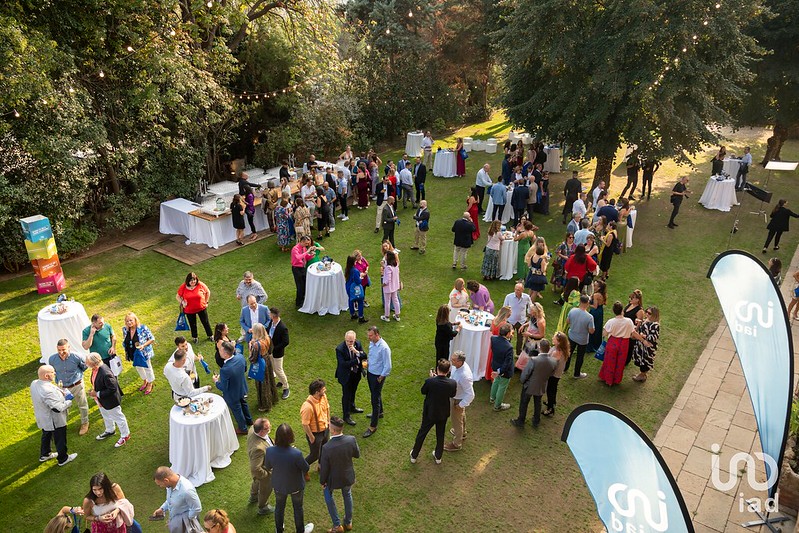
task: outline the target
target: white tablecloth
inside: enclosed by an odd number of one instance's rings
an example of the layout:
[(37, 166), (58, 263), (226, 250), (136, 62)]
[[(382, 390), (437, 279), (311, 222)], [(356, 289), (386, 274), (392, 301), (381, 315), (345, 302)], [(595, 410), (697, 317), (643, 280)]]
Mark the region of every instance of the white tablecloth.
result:
[[(507, 224), (513, 216), (513, 209), (511, 205), (512, 188), (506, 192), (506, 203), (502, 214), (501, 221), (502, 224)], [(493, 209), (494, 203), (487, 191), (485, 196), (488, 196), (489, 201), (484, 215), (483, 220), (488, 223), (492, 222)]]
[(514, 241), (512, 236), (502, 241), (500, 247), (500, 257), (499, 262), (500, 280), (512, 280), (517, 271), (518, 247), (518, 241)]
[(238, 194), (239, 188), (237, 182), (233, 181), (224, 181), (215, 183), (208, 186), (208, 191), (221, 196), (229, 196), (232, 198), (233, 195)]
[(464, 137), (463, 139), (464, 149), (469, 153), (472, 149), (473, 142), (473, 138), (469, 137)]
[[(163, 234), (179, 234), (187, 237), (187, 244), (198, 243), (207, 245), (213, 248), (217, 248), (235, 240), (236, 236), (232, 223), (231, 215), (222, 216), (210, 221), (188, 214), (200, 208), (199, 204), (194, 203), (184, 199), (179, 198), (161, 203), (160, 210), (159, 232)], [(256, 231), (262, 231), (269, 228), (264, 212), (260, 207), (256, 207), (255, 214)], [(249, 226), (245, 218), (245, 235), (249, 234)]]
[(741, 159), (737, 159), (725, 158), (723, 163), (723, 172), (734, 178), (736, 177), (741, 163)]
[(424, 134), (420, 132), (409, 132), (406, 137), (406, 141), (405, 152), (412, 158), (416, 156), (420, 155), (421, 149), (421, 144)]
[(632, 209), (629, 214), (629, 216), (632, 220), (633, 227), (628, 226), (626, 234), (626, 242), (625, 247), (629, 248), (633, 246), (633, 236), (634, 230), (637, 225), (637, 209)]
[(67, 305), (67, 311), (62, 314), (50, 314), (49, 309), (52, 304), (48, 305), (39, 311), (37, 315), (41, 357), (40, 363), (47, 363), (51, 355), (57, 353), (57, 341), (65, 337), (69, 342), (71, 350), (76, 353), (88, 356), (88, 352), (82, 346), (82, 331), (90, 324), (90, 320), (83, 306), (78, 301), (63, 302)]
[(485, 141), (485, 149), (486, 153), (490, 153), (492, 154), (497, 152), (497, 140), (494, 138), (490, 138)]
[(433, 167), (433, 175), (441, 177), (449, 178), (457, 176), (457, 169), (456, 152), (445, 150), (438, 150), (435, 155)]
[(709, 209), (713, 209), (728, 212), (733, 205), (738, 205), (737, 198), (735, 192), (735, 179), (731, 178), (721, 181), (717, 181), (713, 176), (709, 180), (701, 197), (699, 203)]
[[(465, 321), (461, 323), (461, 329), (458, 335), (451, 341), (450, 348), (450, 353), (460, 350), (464, 352), (466, 356), (466, 361), (473, 374), (473, 380), (477, 381), (485, 377), (485, 372), (490, 344), (491, 333), (489, 327), (472, 325)], [(493, 321), (493, 316), (489, 319)]]
[(560, 148), (549, 147), (545, 147), (544, 150), (547, 155), (547, 161), (545, 162), (543, 170), (547, 171), (551, 173), (561, 173), (561, 153)]
[(198, 416), (184, 415), (181, 408), (173, 406), (170, 412), (169, 458), (173, 470), (193, 483), (195, 487), (214, 480), (216, 478), (211, 468), (224, 468), (231, 464), (231, 454), (240, 447), (227, 406), (220, 395), (205, 393), (198, 396), (198, 398), (214, 397), (208, 414)]
[(298, 311), (310, 314), (317, 313), (321, 316), (327, 314), (339, 315), (343, 311), (348, 310), (348, 298), (345, 287), (345, 280), (340, 263), (333, 263), (330, 271), (319, 271), (317, 268), (318, 262), (308, 267), (306, 282), (306, 293), (303, 306)]
[(483, 140), (477, 139), (472, 142), (472, 150), (477, 151), (485, 151), (485, 141)]

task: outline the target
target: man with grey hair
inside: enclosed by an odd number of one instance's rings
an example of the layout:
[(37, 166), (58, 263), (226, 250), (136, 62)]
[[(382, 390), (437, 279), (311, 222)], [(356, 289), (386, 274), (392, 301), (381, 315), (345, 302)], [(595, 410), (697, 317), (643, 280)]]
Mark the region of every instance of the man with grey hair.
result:
[(258, 304), (265, 304), (268, 298), (268, 296), (261, 283), (255, 280), (252, 271), (246, 271), (236, 290), (236, 297), (239, 301), (242, 308), (247, 306), (247, 296), (254, 295)]
[(184, 397), (193, 397), (211, 390), (211, 386), (206, 386), (195, 388), (193, 381), (189, 374), (192, 369), (186, 365), (188, 356), (185, 350), (178, 348), (174, 353), (170, 361), (165, 366), (163, 372), (169, 383), (172, 390), (173, 398)]
[(98, 404), (105, 426), (105, 431), (97, 436), (95, 440), (103, 440), (114, 434), (118, 425), (120, 432), (120, 437), (114, 446), (118, 448), (126, 444), (130, 437), (128, 422), (121, 408), (121, 401), (122, 393), (116, 377), (107, 365), (103, 363), (99, 354), (92, 352), (87, 358), (87, 366), (93, 371), (92, 384), (93, 388), (89, 394)]
[(168, 510), (169, 514), (167, 526), (170, 533), (182, 533), (192, 531), (203, 531), (204, 529), (199, 522), (198, 517), (202, 510), (202, 506), (194, 485), (187, 479), (165, 466), (159, 466), (154, 475), (154, 482), (160, 487), (166, 489), (166, 501), (152, 513), (152, 517), (164, 517)]
[(48, 363), (55, 369), (55, 378), (61, 389), (69, 391), (74, 397), (74, 402), (78, 405), (81, 421), (79, 435), (84, 436), (89, 430), (89, 409), (83, 381), (83, 375), (87, 367), (83, 356), (71, 351), (69, 341), (61, 338), (57, 343), (57, 353), (50, 356)]
[(418, 250), (421, 255), (425, 254), (426, 250), (427, 233), (429, 229), (429, 219), (430, 215), (427, 206), (426, 200), (421, 200), (416, 213), (413, 217), (416, 223), (414, 246), (411, 246), (411, 250)]
[(463, 351), (456, 351), (450, 356), (451, 370), (450, 376), (456, 383), (457, 387), (455, 397), (450, 400), (450, 416), (452, 423), (451, 433), (454, 437), (453, 441), (444, 445), (443, 450), (448, 451), (459, 451), (466, 436), (466, 419), (465, 410), (475, 398), (473, 386), (473, 375)]
[(414, 190), (413, 175), (409, 167), (404, 167), (399, 172), (399, 181), (398, 194), (401, 194), (401, 197), (403, 205), (403, 209), (407, 208), (407, 201), (411, 202), (412, 207), (416, 207), (413, 196)]
[(490, 170), (490, 166), (487, 162), (477, 173), (476, 177), (475, 188), (477, 194), (479, 215), (484, 213), (483, 206), (483, 202), (485, 194), (487, 188), (492, 186), (493, 182), (489, 174)]
[(537, 428), (540, 422), (542, 396), (546, 391), (548, 382), (557, 367), (558, 361), (549, 355), (550, 342), (543, 338), (539, 343), (540, 352), (538, 356), (530, 358), (520, 377), (520, 382), (522, 386), (518, 417), (510, 420), (511, 425), (523, 429), (531, 397), (534, 401), (534, 412), (532, 422), (533, 427)]
[(461, 219), (457, 220), (453, 225), (452, 230), (454, 234), (454, 247), (452, 269), (457, 269), (457, 262), (460, 262), (462, 271), (467, 269), (466, 263), (467, 253), (474, 241), (472, 236), (476, 229), (469, 212), (464, 212)]
[(249, 503), (258, 503), (258, 515), (262, 516), (274, 512), (275, 508), (267, 503), (272, 492), (271, 471), (265, 468), (264, 461), (267, 447), (275, 445), (269, 436), (271, 424), (267, 418), (258, 418), (254, 422), (247, 438), (247, 453), (249, 458), (251, 475), (253, 480), (251, 485)]
[[(67, 436), (66, 427), (68, 410), (73, 401), (67, 398), (66, 392), (58, 388), (52, 381), (55, 376), (55, 369), (49, 365), (43, 365), (38, 368), (38, 379), (33, 381), (30, 386), (37, 428), (42, 430), (40, 453), (40, 463), (57, 458), (59, 466), (63, 466), (77, 458), (77, 453), (67, 454)], [(54, 439), (57, 453), (51, 453), (51, 443)]]

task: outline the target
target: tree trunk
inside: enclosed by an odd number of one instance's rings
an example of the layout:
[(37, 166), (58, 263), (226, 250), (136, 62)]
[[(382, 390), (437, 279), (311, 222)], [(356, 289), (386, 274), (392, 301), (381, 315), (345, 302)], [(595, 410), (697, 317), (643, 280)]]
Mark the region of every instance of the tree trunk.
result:
[(599, 182), (604, 180), (606, 184), (606, 190), (609, 190), (611, 183), (611, 174), (613, 167), (615, 156), (613, 155), (598, 157), (596, 169), (593, 181), (590, 190), (596, 188)]
[(108, 152), (105, 147), (99, 147), (98, 151), (100, 154), (105, 171), (106, 177), (111, 185), (111, 188), (114, 195), (119, 194), (121, 190), (116, 170), (110, 161)]
[(770, 161), (774, 160), (778, 161), (781, 160), (780, 152), (783, 145), (786, 140), (799, 137), (799, 124), (786, 124), (777, 120), (774, 127), (773, 134), (767, 141), (767, 149), (763, 159), (760, 165), (764, 166)]

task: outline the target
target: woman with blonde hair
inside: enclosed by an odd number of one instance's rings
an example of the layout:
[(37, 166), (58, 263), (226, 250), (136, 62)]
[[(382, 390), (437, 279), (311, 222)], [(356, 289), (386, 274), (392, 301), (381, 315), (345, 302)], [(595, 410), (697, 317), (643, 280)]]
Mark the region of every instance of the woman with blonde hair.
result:
[(485, 249), (485, 252), (481, 270), (484, 280), (490, 280), (499, 278), (499, 260), (501, 243), (504, 239), (501, 230), (501, 220), (494, 220), (491, 224), (488, 231), (488, 237)]
[(449, 322), (455, 322), (458, 313), (462, 310), (468, 311), (470, 303), (469, 293), (465, 290), (465, 282), (463, 278), (457, 278), (455, 281), (454, 286), (449, 295), (449, 301), (448, 306), (450, 310), (449, 315)]
[(528, 311), (528, 321), (521, 327), (520, 334), (524, 338), (523, 347), (523, 351), (529, 355), (534, 356), (538, 354), (538, 342), (546, 336), (546, 319), (544, 310), (541, 304), (537, 302), (533, 302)]
[(277, 404), (278, 394), (274, 376), (274, 362), (271, 353), (272, 347), (272, 343), (263, 324), (257, 323), (252, 326), (252, 339), (249, 344), (249, 360), (252, 365), (259, 365), (262, 358), (264, 362), (264, 373), (263, 380), (255, 380), (257, 393), (258, 405), (258, 411), (263, 412), (269, 412), (276, 402)]
[(305, 236), (311, 237), (311, 212), (300, 197), (296, 198), (293, 214), (297, 243)]
[[(508, 306), (503, 306), (491, 322), (490, 327), (491, 335), (494, 336), (499, 335), (499, 328), (507, 322), (512, 312), (511, 308)], [(487, 359), (485, 377), (486, 381), (492, 381), (492, 376), (493, 370), (491, 366), (493, 358), (493, 354), (490, 343)]]
[(546, 416), (553, 416), (555, 412), (556, 401), (559, 382), (564, 372), (566, 364), (570, 356), (570, 343), (567, 335), (559, 331), (553, 336), (552, 343), (549, 356), (557, 360), (557, 365), (552, 375), (549, 377), (547, 385), (547, 398), (545, 404), (547, 408), (542, 414)]
[(530, 298), (535, 302), (540, 295), (545, 289), (547, 282), (546, 272), (548, 265), (548, 252), (546, 243), (543, 237), (538, 237), (535, 244), (530, 248), (525, 256), (524, 261), (528, 268), (528, 272), (524, 282), (525, 287), (529, 292)]
[(128, 312), (125, 316), (124, 322), (125, 324), (122, 329), (123, 339), (123, 346), (125, 350), (127, 360), (132, 362), (143, 382), (138, 391), (143, 391), (145, 395), (150, 395), (153, 389), (155, 377), (151, 361), (154, 354), (152, 346), (155, 342), (155, 338), (148, 327), (140, 323), (134, 312)]
[(203, 519), (203, 525), (206, 532), (211, 533), (236, 533), (235, 527), (231, 524), (227, 512), (221, 509), (212, 509), (206, 513)]
[(80, 507), (74, 507), (64, 506), (59, 512), (59, 514), (52, 518), (47, 524), (44, 529), (44, 533), (71, 533), (74, 527), (79, 529), (78, 525), (79, 521), (78, 516), (83, 516), (83, 509)]

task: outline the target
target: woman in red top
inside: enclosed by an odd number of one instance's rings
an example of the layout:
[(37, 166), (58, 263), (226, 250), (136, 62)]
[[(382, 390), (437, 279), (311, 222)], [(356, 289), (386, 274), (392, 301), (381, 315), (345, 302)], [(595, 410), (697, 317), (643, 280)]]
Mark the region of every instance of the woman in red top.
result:
[(191, 332), (193, 344), (197, 342), (197, 317), (199, 317), (209, 340), (213, 341), (212, 332), (207, 311), (208, 304), (210, 299), (210, 291), (208, 287), (200, 281), (194, 272), (190, 272), (187, 276), (184, 283), (179, 287), (176, 297), (188, 320)]
[(597, 264), (591, 257), (587, 255), (584, 245), (578, 245), (575, 249), (574, 253), (569, 257), (564, 266), (565, 277), (567, 281), (562, 292), (559, 300), (555, 302), (558, 305), (563, 305), (564, 299), (581, 285), (587, 274), (595, 272), (597, 268)]

